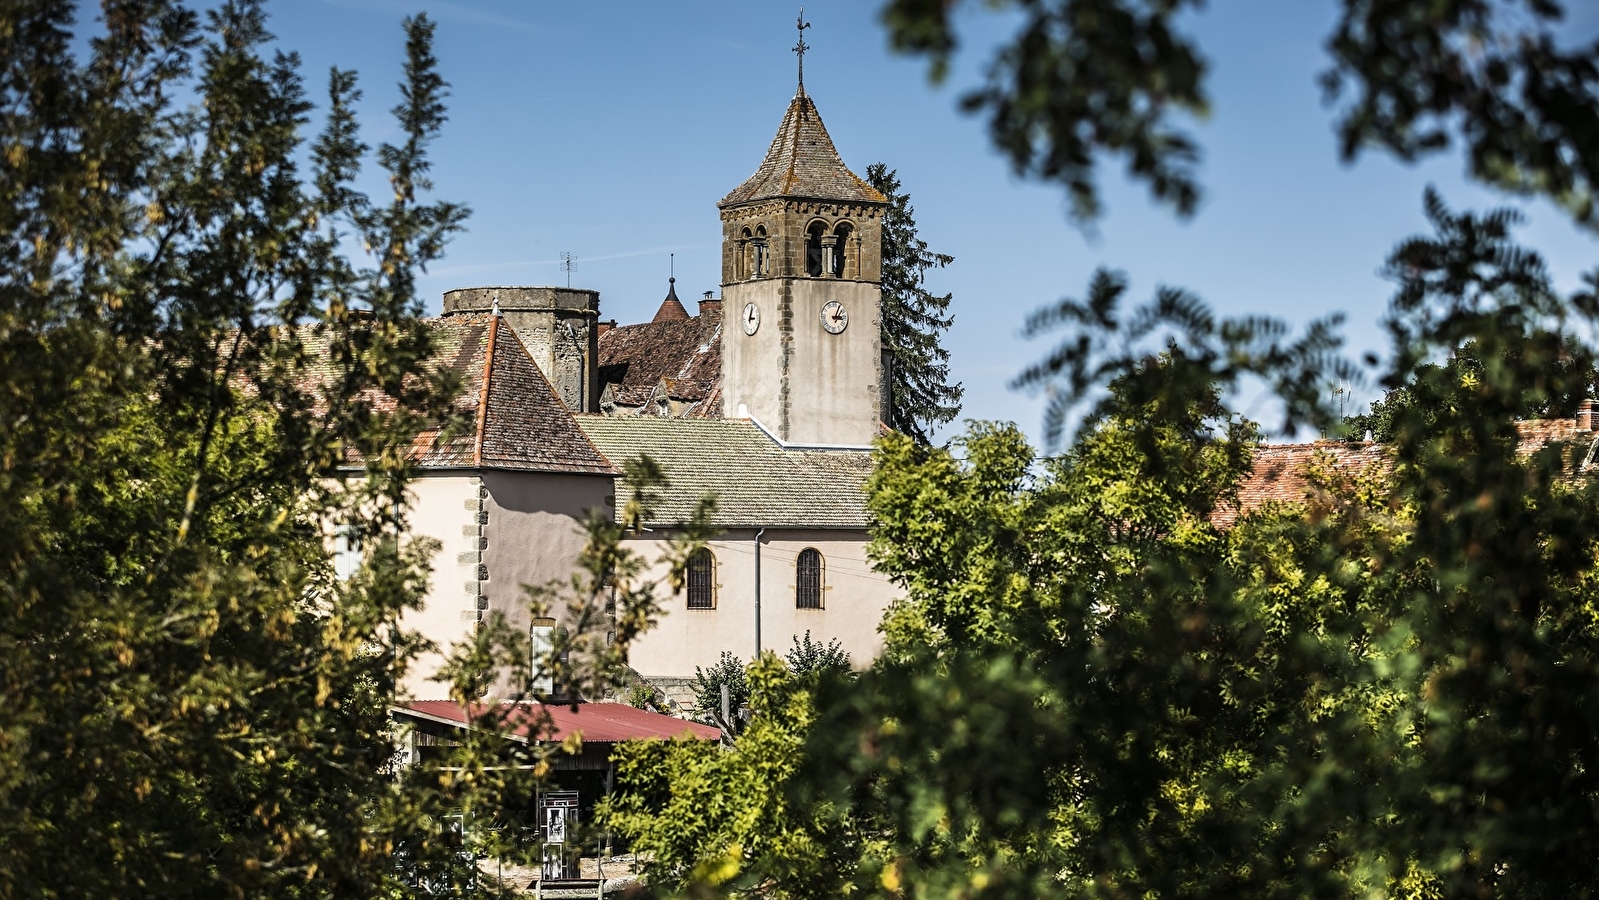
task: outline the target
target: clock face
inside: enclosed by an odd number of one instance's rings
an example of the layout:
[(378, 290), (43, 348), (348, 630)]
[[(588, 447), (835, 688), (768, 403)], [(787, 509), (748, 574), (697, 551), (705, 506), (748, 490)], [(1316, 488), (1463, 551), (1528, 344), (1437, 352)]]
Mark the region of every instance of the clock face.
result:
[(821, 320), (823, 328), (831, 334), (838, 334), (844, 331), (848, 323), (848, 316), (843, 305), (839, 301), (833, 300), (825, 304), (821, 311)]
[(760, 321), (760, 315), (758, 307), (753, 303), (747, 303), (743, 311), (742, 321), (744, 330), (747, 335), (754, 335), (758, 329)]

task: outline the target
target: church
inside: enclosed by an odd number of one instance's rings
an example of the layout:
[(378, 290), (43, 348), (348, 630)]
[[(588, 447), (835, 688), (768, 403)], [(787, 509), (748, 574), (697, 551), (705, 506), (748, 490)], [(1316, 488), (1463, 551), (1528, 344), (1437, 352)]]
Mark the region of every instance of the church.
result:
[[(429, 322), (441, 352), (435, 364), (456, 369), (464, 385), (456, 405), (477, 427), (445, 447), (439, 434), (418, 439), (414, 530), (442, 543), (426, 605), (409, 623), (443, 648), (460, 641), (492, 610), (533, 634), (562, 626), (556, 619), (531, 619), (522, 586), (562, 578), (575, 567), (587, 511), (613, 508), (632, 491), (622, 472), (627, 461), (648, 454), (669, 481), (645, 530), (629, 546), (652, 563), (703, 495), (713, 496), (715, 538), (690, 561), (684, 592), (666, 599), (661, 623), (634, 645), (631, 666), (682, 706), (696, 667), (709, 667), (726, 651), (745, 661), (761, 651), (785, 652), (799, 636), (838, 641), (858, 666), (868, 663), (881, 648), (876, 628), (896, 590), (866, 558), (869, 522), (864, 487), (872, 468), (872, 442), (884, 428), (885, 368), (880, 339), (881, 222), (886, 199), (845, 165), (804, 86), (800, 83), (758, 168), (717, 203), (722, 226), (722, 293), (701, 297), (692, 316), (671, 283), (651, 322), (626, 325), (602, 321), (598, 292), (564, 287), (472, 287), (445, 292), (442, 316)], [(423, 660), (407, 689), (418, 700), (445, 696), (445, 686), (427, 679), (440, 659)]]

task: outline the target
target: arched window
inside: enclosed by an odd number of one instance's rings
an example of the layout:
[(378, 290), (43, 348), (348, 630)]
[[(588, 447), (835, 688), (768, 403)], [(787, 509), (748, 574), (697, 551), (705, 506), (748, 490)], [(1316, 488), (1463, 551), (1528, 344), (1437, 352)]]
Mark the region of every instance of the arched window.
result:
[(752, 240), (753, 236), (751, 229), (745, 226), (741, 233), (738, 245), (738, 270), (735, 274), (735, 278), (741, 280), (748, 278), (753, 272), (753, 258), (754, 248)]
[(826, 227), (823, 222), (815, 222), (808, 228), (806, 243), (806, 273), (813, 277), (820, 277), (823, 273), (823, 259), (822, 242)]
[(714, 558), (708, 548), (702, 547), (691, 556), (688, 563), (687, 578), (687, 605), (689, 609), (714, 609)]
[(800, 552), (796, 564), (796, 607), (802, 609), (822, 609), (823, 575), (823, 561), (819, 552), (813, 548), (806, 548)]
[(833, 249), (831, 274), (835, 277), (846, 277), (848, 273), (847, 264), (848, 246), (852, 231), (851, 226), (846, 222), (841, 222), (834, 230), (835, 242)]
[(767, 275), (767, 236), (765, 226), (757, 226), (753, 243), (754, 251), (754, 257), (752, 277), (761, 277)]

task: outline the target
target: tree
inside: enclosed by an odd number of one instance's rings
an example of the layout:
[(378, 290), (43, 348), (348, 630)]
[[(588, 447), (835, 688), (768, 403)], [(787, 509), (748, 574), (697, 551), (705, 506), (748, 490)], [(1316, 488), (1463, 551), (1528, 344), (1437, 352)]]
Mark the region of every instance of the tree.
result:
[[(697, 712), (702, 721), (721, 727), (726, 734), (736, 734), (741, 730), (744, 720), (741, 711), (747, 709), (750, 699), (750, 688), (744, 665), (730, 651), (723, 651), (715, 664), (705, 671), (696, 666), (693, 688)], [(722, 713), (723, 704), (722, 693), (724, 686), (727, 691), (728, 720), (724, 720)]]
[[(1513, 241), (1514, 214), (1456, 212), (1431, 193), (1424, 202), (1434, 233), (1399, 243), (1384, 269), (1397, 286), (1386, 324), (1393, 347), (1377, 378), (1417, 401), (1394, 409), (1386, 464), (1354, 477), (1324, 457), (1310, 464), (1311, 496), (1231, 520), (1235, 494), (1261, 432), (1227, 404), (1246, 380), (1264, 382), (1282, 405), (1281, 430), (1337, 425), (1322, 385), (1359, 373), (1339, 356), (1335, 318), (1295, 332), (1267, 317), (1218, 318), (1191, 292), (1161, 286), (1149, 303), (1126, 309), (1127, 277), (1099, 271), (1084, 293), (1035, 314), (1028, 331), (1061, 339), (1019, 382), (1048, 392), (1052, 456), (1041, 460), (1013, 427), (977, 424), (953, 451), (891, 435), (872, 483), (873, 559), (905, 592), (884, 624), (889, 652), (851, 684), (818, 688), (798, 768), (792, 743), (764, 759), (741, 758), (743, 772), (782, 764), (781, 818), (733, 805), (699, 826), (703, 845), (677, 844), (674, 888), (817, 896), (1408, 898), (1589, 896), (1599, 885), (1592, 854), (1598, 742), (1589, 700), (1599, 683), (1594, 561), (1599, 550), (1599, 481), (1577, 476), (1589, 442), (1522, 449), (1523, 417), (1582, 395), (1598, 362), (1599, 273), (1573, 293), (1555, 291), (1539, 256)], [(1599, 45), (1570, 46), (1551, 31), (1559, 3), (1342, 2), (1327, 86), (1355, 99), (1340, 112), (1345, 155), (1376, 145), (1407, 159), (1461, 141), (1478, 180), (1516, 192), (1543, 194), (1591, 225), (1594, 160), (1583, 145), (1599, 115)], [(1174, 23), (1189, 4), (1096, 0), (1037, 0), (1014, 8), (1017, 26), (967, 107), (989, 112), (996, 143), (1022, 172), (1063, 182), (1081, 219), (1097, 213), (1096, 160), (1116, 155), (1181, 215), (1193, 210), (1195, 146), (1172, 123), (1176, 113), (1204, 108), (1204, 59)], [(960, 4), (891, 0), (884, 12), (895, 45), (931, 56), (936, 76), (955, 48)], [(826, 833), (843, 857), (796, 867), (783, 839)], [(1438, 360), (1467, 346), (1483, 364), (1469, 379)]]
[[(818, 682), (804, 683), (770, 651), (749, 665), (751, 720), (732, 746), (724, 749), (694, 741), (638, 741), (621, 746), (616, 757), (618, 790), (604, 800), (596, 814), (641, 859), (646, 882), (650, 890), (670, 894), (693, 889), (712, 889), (719, 893), (773, 897), (835, 897), (850, 890), (851, 876), (867, 835), (832, 805), (795, 801), (789, 796), (807, 763), (803, 747), (818, 715), (812, 697)], [(746, 863), (752, 858), (764, 861), (759, 868)]]
[(793, 647), (784, 655), (784, 660), (795, 677), (808, 683), (837, 674), (848, 674), (851, 669), (848, 653), (843, 650), (839, 641), (835, 638), (824, 644), (811, 638), (811, 634), (808, 629), (803, 636), (793, 636)]
[[(99, 29), (77, 30), (73, 2), (23, 0), (0, 13), (0, 538), (0, 897), (387, 896), (420, 879), (464, 885), (474, 866), (448, 838), (447, 816), (490, 809), (548, 767), (549, 748), (515, 749), (491, 726), (472, 733), (443, 769), (398, 771), (389, 708), (421, 640), (398, 625), (424, 594), (433, 545), (406, 536), (409, 449), (420, 426), (451, 429), (453, 384), (433, 366), (415, 278), (463, 225), (465, 206), (430, 199), (428, 146), (443, 124), (446, 87), (432, 56), (432, 22), (408, 18), (395, 140), (375, 150), (392, 198), (374, 203), (352, 186), (369, 151), (356, 130), (354, 73), (330, 73), (324, 129), (307, 143), (311, 109), (293, 53), (273, 52), (261, 3), (231, 0), (202, 13), (168, 0), (104, 3)], [(466, 700), (493, 666), (527, 657), (496, 624), (455, 657), (453, 691)], [(621, 572), (618, 655), (649, 612), (613, 553), (589, 558), (602, 573)], [(347, 579), (334, 574), (330, 538), (341, 531), (359, 539), (366, 559)], [(516, 751), (524, 768), (489, 765)]]
[(954, 321), (948, 311), (953, 294), (935, 295), (925, 289), (925, 274), (929, 268), (942, 268), (953, 262), (953, 256), (930, 252), (918, 233), (908, 192), (904, 192), (895, 172), (879, 162), (867, 168), (867, 181), (889, 200), (882, 222), (882, 341), (888, 358), (889, 408), (885, 413), (885, 424), (926, 444), (933, 429), (954, 419), (959, 412), (962, 387), (949, 382), (948, 351), (941, 345), (941, 337)]
[[(1469, 339), (1457, 347), (1451, 347), (1442, 363), (1419, 362), (1404, 382), (1393, 386), (1364, 413), (1344, 419), (1347, 435), (1357, 440), (1369, 432), (1377, 442), (1394, 443), (1403, 427), (1424, 428), (1445, 412), (1432, 407), (1461, 388), (1473, 389), (1503, 378), (1506, 371), (1517, 373), (1515, 386), (1523, 398), (1514, 416), (1529, 419), (1573, 418), (1581, 401), (1595, 396), (1599, 372), (1583, 368), (1588, 358), (1580, 347), (1568, 353), (1555, 346), (1535, 348), (1535, 358), (1543, 370), (1529, 371), (1518, 347), (1499, 347), (1491, 354), (1477, 339)], [(1428, 214), (1440, 231), (1440, 238), (1411, 240), (1391, 259), (1386, 273), (1398, 282), (1413, 279), (1418, 266), (1433, 268), (1462, 241), (1461, 228), (1480, 225), (1486, 233), (1474, 239), (1503, 243), (1517, 218), (1504, 213), (1481, 221), (1453, 216), (1436, 193), (1430, 191), (1426, 198)], [(1549, 297), (1555, 292), (1549, 277), (1535, 257), (1529, 257), (1519, 269), (1516, 289), (1530, 296)]]

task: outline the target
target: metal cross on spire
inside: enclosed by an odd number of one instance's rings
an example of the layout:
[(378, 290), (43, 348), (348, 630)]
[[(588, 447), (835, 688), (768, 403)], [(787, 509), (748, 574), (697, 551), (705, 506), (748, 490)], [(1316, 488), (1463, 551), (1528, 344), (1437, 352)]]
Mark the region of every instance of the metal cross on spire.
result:
[(812, 25), (804, 21), (803, 8), (801, 6), (797, 24), (799, 35), (798, 43), (792, 49), (798, 56), (798, 83), (801, 94), (803, 92), (803, 57), (806, 50), (810, 49), (803, 39), (803, 31)]

